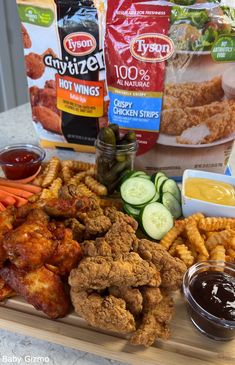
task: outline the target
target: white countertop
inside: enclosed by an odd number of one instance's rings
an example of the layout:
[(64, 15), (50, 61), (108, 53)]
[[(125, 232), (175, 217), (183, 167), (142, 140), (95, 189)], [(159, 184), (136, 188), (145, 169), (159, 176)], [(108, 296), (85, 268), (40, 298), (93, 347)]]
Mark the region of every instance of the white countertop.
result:
[[(95, 364), (102, 365), (121, 365), (125, 364), (116, 361), (107, 359), (83, 352), (78, 349), (72, 349), (44, 341), (1, 330), (0, 331), (0, 364), (8, 364), (12, 365), (16, 364), (25, 365), (29, 364), (68, 365), (91, 365)], [(0, 114), (0, 149), (6, 145), (17, 143), (31, 143), (38, 144), (38, 140), (31, 121), (31, 111), (29, 103)], [(77, 153), (69, 151), (57, 151), (53, 150), (47, 150), (48, 159), (55, 154), (59, 157), (66, 159), (72, 158), (91, 162), (94, 161), (94, 155), (91, 154)]]

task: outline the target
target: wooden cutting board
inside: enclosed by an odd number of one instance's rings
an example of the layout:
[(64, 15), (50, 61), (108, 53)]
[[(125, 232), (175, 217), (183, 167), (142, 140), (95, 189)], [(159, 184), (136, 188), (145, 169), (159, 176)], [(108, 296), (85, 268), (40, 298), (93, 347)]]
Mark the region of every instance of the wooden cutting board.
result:
[(85, 321), (73, 313), (62, 319), (56, 320), (51, 320), (46, 317), (40, 312), (36, 311), (33, 307), (20, 298), (13, 298), (5, 302), (0, 304), (0, 328), (38, 338), (83, 351), (131, 364), (138, 365), (146, 364), (147, 365), (200, 365), (217, 364), (222, 365), (235, 364), (235, 340), (227, 342), (219, 342), (211, 340), (198, 332), (190, 321), (182, 295), (178, 292), (175, 297), (175, 313), (171, 323), (171, 329), (172, 335), (169, 341), (158, 340), (152, 347), (146, 349), (141, 346), (136, 347), (128, 344), (127, 337), (121, 336), (115, 333), (104, 331), (90, 327)]

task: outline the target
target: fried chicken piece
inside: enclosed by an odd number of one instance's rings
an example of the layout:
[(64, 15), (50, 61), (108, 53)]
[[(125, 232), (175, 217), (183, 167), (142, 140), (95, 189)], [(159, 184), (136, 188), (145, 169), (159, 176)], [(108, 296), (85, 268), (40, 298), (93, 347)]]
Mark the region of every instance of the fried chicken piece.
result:
[(75, 218), (71, 218), (64, 221), (65, 226), (71, 228), (73, 235), (73, 239), (80, 243), (84, 241), (84, 238), (85, 226), (81, 223)]
[(159, 286), (161, 282), (160, 274), (152, 264), (144, 260), (136, 253), (132, 252), (124, 255), (117, 258), (97, 256), (98, 257), (85, 257), (79, 264), (78, 268), (72, 270), (69, 277), (69, 284), (72, 286), (73, 290), (94, 289), (104, 289), (110, 286), (139, 286), (144, 285), (155, 286)]
[(62, 134), (61, 127), (61, 116), (47, 107), (38, 105), (40, 106), (34, 106), (32, 109), (33, 120), (36, 122), (40, 122), (43, 127), (47, 130), (51, 131), (58, 134)]
[(95, 218), (91, 218), (87, 217), (85, 220), (85, 224), (86, 238), (88, 238), (91, 236), (98, 235), (102, 235), (106, 233), (110, 228), (112, 224), (109, 218), (104, 215), (101, 215)]
[(6, 299), (16, 295), (16, 293), (6, 284), (4, 280), (0, 277), (0, 302), (5, 300)]
[(224, 93), (222, 86), (222, 81), (220, 76), (218, 77), (214, 77), (213, 79), (202, 82), (193, 82), (173, 84), (167, 84), (164, 91), (164, 95), (173, 97), (178, 99), (177, 102), (177, 107), (180, 108), (190, 107), (197, 106), (205, 105), (223, 99)]
[(56, 89), (56, 84), (55, 80), (47, 80), (45, 83), (45, 88)]
[(106, 242), (104, 238), (98, 238), (95, 240), (85, 240), (82, 245), (82, 250), (84, 255), (87, 256), (93, 257), (98, 256), (112, 256), (112, 249), (110, 245)]
[(179, 258), (175, 258), (170, 255), (163, 246), (152, 242), (145, 239), (141, 239), (136, 242), (136, 246), (134, 247), (134, 251), (138, 253), (143, 259), (149, 262), (153, 263), (156, 268), (161, 274), (161, 286), (166, 289), (171, 290), (176, 290), (180, 288), (182, 283), (182, 279), (184, 274), (187, 269), (186, 265)]
[(138, 227), (138, 222), (133, 218), (119, 211), (114, 207), (109, 207), (104, 210), (104, 214), (110, 219), (112, 223), (120, 223), (120, 225), (124, 223), (124, 222), (128, 224), (136, 231)]
[(228, 99), (223, 101), (218, 101), (208, 104), (201, 106), (180, 108), (177, 106), (173, 109), (165, 110), (162, 112), (161, 125), (161, 132), (171, 135), (179, 135), (187, 129), (200, 124), (207, 120), (209, 118), (219, 113), (224, 113), (229, 107), (229, 103)]
[(69, 297), (66, 293), (62, 282), (59, 276), (47, 269), (43, 266), (33, 271), (25, 272), (21, 271), (12, 264), (1, 269), (0, 270), (0, 275), (5, 281), (15, 292), (23, 297), (26, 301), (34, 306), (37, 310), (41, 310), (49, 317), (54, 319), (60, 317), (64, 317), (68, 313), (70, 305)]
[[(20, 269), (33, 269), (42, 265), (53, 253), (56, 247), (56, 243), (53, 239), (52, 235), (44, 221), (40, 221), (40, 219), (36, 219), (37, 215), (37, 211), (33, 212), (29, 216), (25, 223), (24, 223), (15, 229), (10, 231), (6, 233), (3, 239), (3, 246), (9, 259), (13, 263)], [(41, 219), (42, 216), (46, 219), (44, 215), (45, 213), (41, 211)]]
[(7, 258), (7, 255), (5, 250), (3, 246), (3, 239), (5, 234), (13, 228), (13, 224), (15, 220), (15, 208), (13, 207), (8, 207), (7, 209), (2, 212), (0, 212), (0, 269)]
[(69, 275), (70, 271), (77, 266), (82, 256), (82, 251), (79, 243), (73, 240), (73, 236), (72, 231), (68, 228), (63, 228), (60, 229), (63, 230), (63, 238), (59, 242), (56, 249), (51, 257), (47, 261), (47, 263), (58, 268), (57, 273), (60, 275)]
[[(167, 339), (170, 333), (167, 324), (170, 320), (172, 316), (173, 308), (173, 302), (171, 298), (166, 294), (161, 295), (158, 288), (159, 292), (156, 296), (155, 304), (150, 299), (150, 303), (148, 297), (153, 298), (151, 294), (147, 293), (144, 297), (144, 301), (143, 316), (142, 321), (140, 326), (130, 339), (130, 343), (134, 345), (143, 345), (146, 347), (151, 346), (158, 337), (160, 338)], [(152, 288), (149, 290), (156, 290), (156, 288)]]
[(216, 114), (205, 120), (200, 124), (196, 126), (184, 130), (182, 134), (177, 138), (177, 142), (183, 144), (206, 144), (211, 143), (219, 139), (225, 138), (231, 135), (235, 130), (235, 106), (233, 112), (232, 108), (227, 108), (226, 111)]
[(109, 289), (109, 294), (122, 299), (126, 302), (126, 307), (133, 315), (137, 315), (138, 314), (142, 311), (143, 299), (143, 298), (139, 289), (130, 287), (125, 287), (111, 286)]
[[(35, 107), (40, 106), (48, 108), (59, 116), (61, 116), (61, 112), (57, 107), (56, 88), (52, 86), (56, 85), (54, 80), (49, 80), (45, 83), (45, 87), (41, 89), (36, 86), (33, 86), (29, 88), (30, 100), (32, 108)], [(36, 119), (36, 115), (35, 113), (35, 117)]]
[(40, 78), (43, 74), (45, 71), (45, 67), (42, 56), (38, 54), (32, 52), (25, 56), (25, 59), (26, 73), (28, 77), (35, 80)]
[(32, 44), (30, 37), (24, 25), (21, 23), (22, 38), (23, 42), (23, 46), (26, 50), (27, 49), (31, 48)]
[(114, 331), (120, 333), (130, 333), (135, 331), (135, 321), (133, 316), (126, 308), (126, 304), (124, 300), (115, 297), (111, 295), (104, 297), (95, 292), (90, 293), (83, 291), (78, 292), (73, 290), (73, 287), (70, 293), (72, 302), (75, 308), (76, 313), (87, 321), (91, 325), (102, 329)]

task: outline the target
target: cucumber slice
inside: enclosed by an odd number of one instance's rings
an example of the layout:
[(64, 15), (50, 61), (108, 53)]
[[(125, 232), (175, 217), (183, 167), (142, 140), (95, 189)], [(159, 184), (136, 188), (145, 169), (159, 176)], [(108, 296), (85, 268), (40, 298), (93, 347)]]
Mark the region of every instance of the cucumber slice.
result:
[(149, 175), (145, 174), (141, 175), (138, 176), (138, 177), (149, 180), (151, 180), (151, 177)]
[(143, 171), (136, 171), (132, 173), (131, 177), (139, 177), (144, 176), (147, 174)]
[(154, 202), (160, 202), (160, 195), (157, 191), (154, 196), (149, 203)]
[(157, 202), (153, 202), (146, 205), (143, 209), (141, 213), (141, 221), (143, 229), (147, 235), (154, 239), (158, 240), (162, 239), (165, 235), (173, 226), (173, 218), (171, 214), (167, 208), (162, 204)]
[(180, 204), (181, 200), (181, 193), (179, 188), (177, 184), (174, 180), (170, 179), (166, 180), (168, 181), (165, 181), (163, 186), (162, 187), (162, 193), (168, 192), (172, 194), (178, 201)]
[(177, 199), (169, 192), (165, 192), (167, 193), (163, 193), (162, 198), (162, 202), (165, 207), (169, 210), (175, 219), (177, 219), (182, 215), (182, 211), (181, 206)]
[(158, 180), (157, 179), (157, 183), (156, 190), (160, 193), (161, 193), (162, 187), (166, 180), (167, 182), (168, 178), (164, 176), (160, 176)]
[(132, 177), (128, 179), (121, 185), (121, 186), (120, 190), (122, 199), (128, 204), (136, 206), (145, 204), (149, 202), (154, 196), (156, 192), (154, 184), (149, 180), (141, 178), (142, 177)]
[(136, 219), (138, 219), (141, 211), (142, 210), (134, 207), (133, 207), (130, 205), (126, 203), (125, 203), (123, 207), (126, 213)]
[(158, 171), (160, 172), (154, 173), (151, 177), (151, 179), (157, 188), (157, 183), (158, 179), (162, 176), (166, 176), (165, 177), (167, 176), (162, 172)]

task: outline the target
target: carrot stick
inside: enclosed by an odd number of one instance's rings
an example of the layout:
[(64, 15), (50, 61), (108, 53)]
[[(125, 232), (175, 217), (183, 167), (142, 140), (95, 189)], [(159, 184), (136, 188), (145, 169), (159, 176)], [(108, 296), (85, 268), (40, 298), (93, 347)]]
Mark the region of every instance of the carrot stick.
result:
[(16, 195), (20, 197), (26, 198), (26, 199), (33, 195), (33, 193), (17, 188), (8, 187), (0, 185), (0, 189), (5, 191)]
[(4, 211), (6, 209), (2, 203), (0, 201), (0, 211)]
[(15, 205), (17, 207), (19, 207), (27, 203), (28, 201), (24, 198), (23, 198), (11, 193), (8, 193), (0, 189), (0, 200), (6, 198), (6, 196), (10, 196), (14, 198), (16, 200)]
[(4, 198), (0, 198), (1, 204), (2, 202), (4, 206), (13, 205), (16, 203), (16, 200), (11, 196), (6, 195)]
[(42, 189), (39, 187), (34, 185), (28, 184), (18, 183), (11, 180), (6, 179), (4, 178), (0, 178), (0, 185), (2, 186), (6, 186), (14, 188), (16, 188), (28, 191), (34, 193), (32, 194), (37, 194), (37, 193), (41, 192)]

